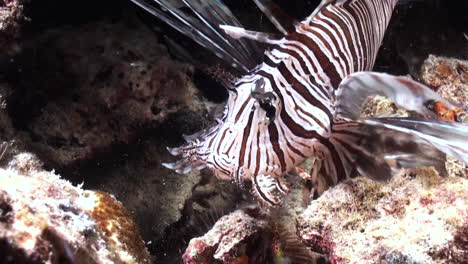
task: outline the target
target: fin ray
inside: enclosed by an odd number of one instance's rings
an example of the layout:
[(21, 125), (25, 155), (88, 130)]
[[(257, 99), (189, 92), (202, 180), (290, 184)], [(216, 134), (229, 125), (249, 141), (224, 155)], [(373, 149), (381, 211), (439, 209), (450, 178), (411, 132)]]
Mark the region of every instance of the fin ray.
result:
[(206, 25), (222, 40), (233, 49), (231, 52), (239, 52), (242, 59), (246, 61), (250, 61), (251, 65), (256, 63), (252, 60), (253, 54), (249, 51), (256, 49), (256, 46), (252, 45), (252, 44), (245, 41), (233, 41), (223, 36), (222, 32), (218, 31), (219, 25), (229, 23), (227, 24), (235, 25), (238, 27), (242, 27), (241, 23), (239, 22), (228, 8), (219, 1), (216, 5), (212, 1), (190, 0), (182, 0), (195, 14)]
[(271, 0), (254, 0), (255, 3), (259, 8), (276, 28), (284, 35), (286, 35), (290, 32), (294, 31), (294, 27), (298, 22), (283, 12), (281, 8)]
[[(243, 72), (247, 72), (258, 64), (263, 55), (263, 50), (259, 48), (256, 43), (248, 39), (243, 39), (235, 40), (226, 35), (223, 31), (217, 27), (221, 24), (227, 24), (242, 27), (240, 23), (223, 3), (222, 1), (181, 0), (195, 15), (190, 15), (186, 12), (165, 0), (153, 0), (156, 4), (154, 5), (150, 4), (144, 0), (130, 0), (135, 4), (191, 39), (203, 47), (209, 50), (232, 67)], [(160, 8), (157, 8), (156, 3)]]
[(439, 150), (467, 164), (468, 164), (468, 124), (442, 121), (436, 120), (419, 120), (404, 118), (376, 118), (372, 119), (364, 119), (362, 122), (370, 125), (383, 127), (410, 135), (417, 139), (433, 146)]
[[(333, 125), (333, 132), (330, 140), (343, 154), (339, 157), (344, 156), (347, 160), (341, 159), (341, 163), (344, 166), (346, 174), (344, 178), (354, 177), (359, 175), (368, 177), (375, 180), (382, 181), (388, 180), (398, 171), (402, 168), (409, 168), (423, 166), (434, 166), (443, 174), (445, 174), (445, 156), (439, 146), (435, 146), (428, 141), (401, 129), (397, 130), (391, 127), (371, 122), (367, 119), (352, 121), (342, 121)], [(381, 123), (386, 123), (385, 119)]]
[(244, 28), (236, 27), (228, 25), (220, 25), (220, 28), (224, 30), (224, 32), (230, 36), (235, 39), (245, 38), (265, 43), (272, 44), (278, 44), (282, 41), (280, 41), (281, 36), (275, 35), (275, 34), (245, 30)]
[(427, 107), (429, 103), (438, 101), (443, 103), (452, 109), (457, 108), (453, 104), (442, 98), (436, 93), (426, 86), (410, 79), (406, 77), (389, 75), (390, 74), (371, 72), (357, 72), (346, 77), (340, 84), (338, 88), (335, 92), (336, 97), (335, 108), (337, 114), (347, 118), (358, 119), (360, 114), (361, 107), (364, 100), (373, 95), (380, 95), (385, 96), (394, 102), (398, 106), (405, 109), (416, 112), (425, 118), (436, 119), (436, 114)]

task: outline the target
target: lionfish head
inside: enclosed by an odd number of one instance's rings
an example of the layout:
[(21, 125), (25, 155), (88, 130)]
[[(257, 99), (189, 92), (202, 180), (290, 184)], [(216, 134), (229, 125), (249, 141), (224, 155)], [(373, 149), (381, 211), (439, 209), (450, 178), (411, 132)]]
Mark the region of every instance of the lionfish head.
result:
[(252, 178), (252, 176), (265, 173), (279, 175), (278, 168), (273, 158), (268, 158), (268, 152), (272, 147), (267, 135), (268, 127), (274, 122), (281, 108), (277, 95), (272, 90), (268, 80), (262, 77), (256, 76), (253, 80), (239, 81), (236, 88), (229, 91), (229, 98), (226, 104), (222, 118), (217, 120), (217, 124), (206, 130), (185, 138), (187, 143), (181, 147), (168, 149), (172, 155), (183, 156), (180, 160), (174, 163), (163, 165), (180, 173), (187, 173), (194, 169), (202, 169), (207, 167), (213, 171), (217, 177), (224, 179), (232, 179), (239, 183), (243, 180)]

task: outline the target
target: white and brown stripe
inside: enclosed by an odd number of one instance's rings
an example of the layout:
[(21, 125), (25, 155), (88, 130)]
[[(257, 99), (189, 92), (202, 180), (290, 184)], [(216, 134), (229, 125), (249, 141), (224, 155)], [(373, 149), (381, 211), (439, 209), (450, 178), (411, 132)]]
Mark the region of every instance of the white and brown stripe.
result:
[[(278, 204), (277, 193), (288, 189), (282, 184), (281, 176), (309, 157), (316, 156), (322, 161), (321, 172), (327, 175), (328, 184), (336, 184), (339, 180), (349, 177), (353, 171), (353, 156), (348, 152), (353, 150), (353, 146), (348, 144), (350, 138), (357, 136), (349, 123), (336, 120), (334, 105), (335, 99), (335, 91), (342, 79), (354, 72), (371, 70), (393, 10), (397, 0), (353, 0), (343, 1), (337, 0), (325, 5), (318, 13), (295, 25), (295, 30), (276, 41), (270, 50), (266, 52), (264, 62), (248, 75), (238, 80), (235, 91), (230, 91), (226, 112), (220, 123), (199, 140), (177, 150), (176, 152), (199, 162), (214, 170), (217, 175), (223, 178), (234, 178), (236, 182), (251, 180), (260, 198), (272, 205)], [(259, 83), (264, 85), (264, 91), (274, 95), (272, 105), (274, 112), (273, 119), (259, 101), (252, 96), (252, 89)], [(182, 162), (171, 168), (180, 169), (187, 166), (187, 162)]]

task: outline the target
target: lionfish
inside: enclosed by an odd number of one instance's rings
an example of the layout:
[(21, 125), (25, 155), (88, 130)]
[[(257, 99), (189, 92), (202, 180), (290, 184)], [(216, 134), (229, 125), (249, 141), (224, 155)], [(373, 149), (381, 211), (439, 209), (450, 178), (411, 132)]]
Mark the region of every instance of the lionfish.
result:
[[(458, 107), (439, 96), (429, 88), (409, 78), (371, 72), (380, 46), (397, 0), (323, 0), (315, 10), (302, 21), (296, 21), (288, 16), (270, 0), (253, 0), (280, 33), (267, 33), (245, 30), (221, 0), (182, 0), (177, 7), (169, 1), (153, 0), (161, 9), (142, 0), (130, 0), (213, 52), (245, 75), (226, 86), (229, 95), (223, 115), (214, 126), (193, 136), (188, 136), (186, 145), (168, 150), (172, 154), (184, 157), (178, 162), (163, 165), (184, 174), (193, 169), (210, 168), (218, 178), (233, 180), (238, 183), (251, 180), (254, 191), (261, 200), (272, 206), (279, 206), (288, 190), (288, 184), (284, 176), (309, 157), (316, 158), (313, 171), (323, 176), (328, 185), (333, 185), (344, 179), (360, 175), (379, 180), (386, 180), (399, 168), (436, 164), (444, 160), (446, 154), (468, 164), (468, 125), (440, 120), (432, 106), (440, 103), (453, 112)], [(394, 101), (396, 105), (414, 112), (419, 118), (360, 118), (361, 104), (370, 95), (383, 95)], [(262, 54), (262, 63), (256, 63), (259, 49), (253, 41), (264, 43), (268, 47)]]

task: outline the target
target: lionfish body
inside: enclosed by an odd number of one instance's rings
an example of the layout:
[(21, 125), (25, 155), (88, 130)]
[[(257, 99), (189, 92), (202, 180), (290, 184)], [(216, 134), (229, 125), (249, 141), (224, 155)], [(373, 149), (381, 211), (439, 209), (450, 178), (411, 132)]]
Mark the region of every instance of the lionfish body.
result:
[[(436, 120), (424, 121), (393, 119), (358, 119), (357, 112), (361, 102), (372, 93), (387, 95), (399, 104), (419, 113), (428, 120), (433, 117), (425, 105), (431, 101), (440, 101), (451, 105), (423, 86), (405, 78), (373, 73), (357, 73), (371, 70), (397, 0), (324, 0), (316, 11), (303, 21), (284, 26), (272, 17), (272, 21), (283, 34), (280, 36), (249, 31), (239, 27), (222, 26), (225, 32), (234, 39), (244, 37), (271, 44), (270, 49), (264, 53), (264, 60), (237, 81), (229, 90), (229, 96), (223, 116), (216, 125), (180, 148), (170, 149), (172, 154), (184, 156), (182, 160), (167, 166), (180, 172), (186, 172), (193, 168), (210, 167), (219, 178), (233, 179), (237, 182), (252, 181), (256, 194), (265, 202), (271, 205), (280, 205), (282, 195), (288, 189), (282, 176), (310, 157), (317, 158), (316, 168), (331, 186), (343, 179), (359, 174), (379, 179), (387, 179), (391, 176), (392, 161), (402, 165), (414, 166), (428, 163), (440, 150), (467, 162), (466, 127), (458, 124), (442, 123)], [(456, 138), (455, 143), (450, 143), (448, 137), (437, 141), (439, 130), (452, 130), (450, 138)], [(184, 1), (188, 7), (204, 11), (198, 1)], [(255, 0), (260, 8), (266, 10), (265, 14), (273, 15), (267, 7), (267, 1)], [(418, 161), (411, 161), (415, 157), (407, 153), (414, 153), (421, 156)], [(237, 56), (231, 56), (234, 62), (243, 61)]]

